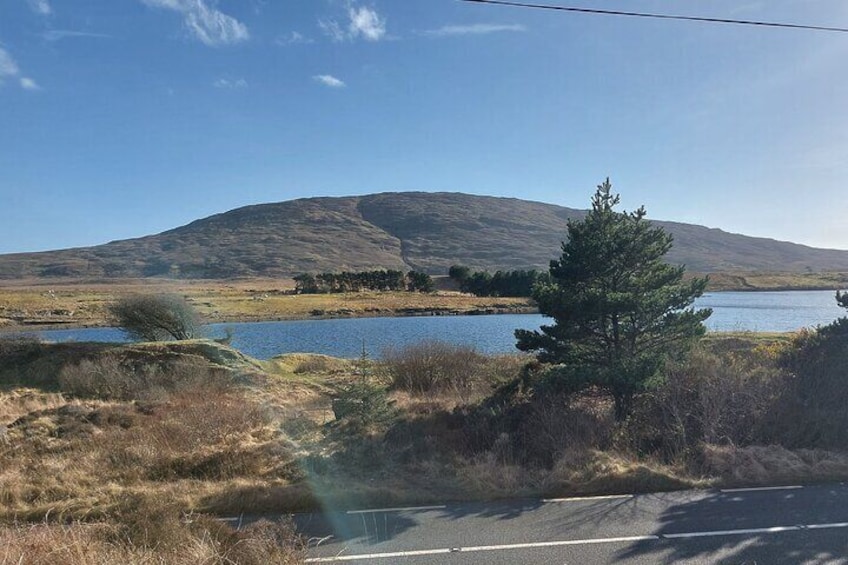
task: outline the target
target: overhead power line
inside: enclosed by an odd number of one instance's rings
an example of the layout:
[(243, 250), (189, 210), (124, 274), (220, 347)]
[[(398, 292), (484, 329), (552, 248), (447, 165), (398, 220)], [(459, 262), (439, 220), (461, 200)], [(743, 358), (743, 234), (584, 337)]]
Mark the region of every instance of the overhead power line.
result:
[(465, 2), (537, 9), (603, 15), (610, 15), (671, 20), (679, 20), (700, 22), (730, 24), (767, 27), (784, 28), (819, 31), (848, 33), (848, 28), (806, 25), (799, 24), (735, 19), (690, 16), (609, 10), (542, 4), (537, 4), (504, 0), (459, 0)]

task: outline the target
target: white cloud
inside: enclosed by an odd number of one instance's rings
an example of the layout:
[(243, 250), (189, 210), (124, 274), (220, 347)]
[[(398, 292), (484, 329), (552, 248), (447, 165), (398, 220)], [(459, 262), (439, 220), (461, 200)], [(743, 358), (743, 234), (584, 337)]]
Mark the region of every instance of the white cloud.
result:
[(49, 15), (52, 13), (52, 9), (50, 5), (48, 0), (27, 0), (30, 7), (33, 11), (39, 14), (44, 15)]
[[(6, 79), (13, 79), (19, 77), (20, 73), (20, 69), (16, 62), (8, 51), (0, 46), (0, 86), (2, 86)], [(20, 77), (18, 80), (19, 85), (26, 90), (40, 90), (40, 88), (34, 80), (28, 77)]]
[(326, 86), (333, 88), (342, 88), (347, 85), (341, 80), (331, 75), (316, 75), (311, 78), (316, 81)]
[(32, 79), (28, 77), (21, 77), (19, 81), (20, 85), (23, 89), (28, 90), (34, 91), (41, 90), (40, 86)]
[(307, 37), (296, 31), (293, 31), (288, 34), (279, 36), (274, 40), (275, 44), (282, 46), (300, 44), (310, 44), (315, 42), (311, 38)]
[(10, 54), (0, 46), (0, 83), (2, 83), (5, 78), (16, 76), (19, 72), (19, 68), (17, 64)]
[(233, 17), (223, 13), (214, 7), (214, 0), (140, 0), (145, 4), (152, 7), (169, 9), (181, 13), (184, 19), (184, 24), (191, 34), (206, 45), (214, 46), (237, 43), (249, 39), (249, 32), (247, 26)]
[(361, 36), (370, 41), (378, 41), (386, 34), (385, 19), (380, 17), (378, 13), (373, 9), (365, 7), (354, 8), (350, 6), (349, 11), (350, 24), (349, 22), (349, 34), (354, 38)]
[(221, 78), (212, 83), (216, 88), (227, 89), (243, 89), (249, 86), (247, 81), (243, 78), (235, 79), (233, 80), (229, 79)]
[(526, 31), (526, 27), (519, 24), (497, 24), (477, 23), (479, 24), (457, 25), (446, 25), (440, 28), (423, 32), (427, 35), (438, 36), (481, 35), (502, 32), (522, 32)]
[(380, 16), (375, 9), (362, 6), (358, 7), (349, 6), (347, 28), (343, 27), (338, 21), (333, 19), (319, 20), (318, 24), (321, 30), (334, 41), (338, 42), (362, 38), (369, 41), (378, 41), (384, 38), (386, 34), (386, 19)]

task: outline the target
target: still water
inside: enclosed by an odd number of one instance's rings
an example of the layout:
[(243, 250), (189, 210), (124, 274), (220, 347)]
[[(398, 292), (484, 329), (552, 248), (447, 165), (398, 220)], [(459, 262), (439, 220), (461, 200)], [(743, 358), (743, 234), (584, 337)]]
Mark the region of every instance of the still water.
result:
[[(209, 327), (210, 337), (223, 336), (225, 327), (233, 330), (232, 345), (247, 354), (262, 359), (289, 352), (304, 352), (321, 353), (341, 357), (359, 357), (364, 346), (369, 356), (378, 357), (386, 349), (428, 339), (436, 339), (452, 343), (470, 345), (485, 353), (506, 353), (515, 351), (513, 333), (516, 328), (537, 329), (546, 320), (539, 314), (508, 314), (504, 315), (408, 317), (402, 318), (369, 318), (214, 324)], [(833, 291), (788, 291), (784, 292), (726, 292), (706, 294), (696, 302), (696, 306), (713, 308), (713, 315), (705, 322), (710, 331), (743, 331), (782, 332), (829, 323), (846, 313), (836, 305)], [(100, 341), (114, 342), (126, 340), (122, 331), (112, 328), (88, 328), (36, 332), (42, 339), (54, 341)]]

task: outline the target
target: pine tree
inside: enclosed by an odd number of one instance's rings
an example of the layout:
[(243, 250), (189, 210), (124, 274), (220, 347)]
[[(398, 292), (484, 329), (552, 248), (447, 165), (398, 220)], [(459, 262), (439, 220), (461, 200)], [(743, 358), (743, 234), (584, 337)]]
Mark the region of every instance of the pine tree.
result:
[(615, 211), (619, 201), (608, 179), (597, 190), (592, 200), (592, 209), (583, 220), (569, 221), (560, 259), (550, 262), (550, 283), (536, 285), (533, 296), (542, 314), (554, 319), (552, 325), (543, 325), (539, 331), (516, 330), (517, 346), (522, 351), (536, 351), (540, 361), (564, 365), (561, 378), (570, 379), (569, 387), (598, 386), (614, 398), (616, 419), (622, 420), (629, 414), (634, 396), (648, 387), (668, 357), (683, 350), (706, 331), (702, 323), (712, 312), (708, 309), (695, 310), (691, 304), (705, 289), (707, 278), (682, 279), (686, 268), (665, 263), (664, 258), (672, 246), (672, 236), (646, 220), (644, 207), (630, 213)]

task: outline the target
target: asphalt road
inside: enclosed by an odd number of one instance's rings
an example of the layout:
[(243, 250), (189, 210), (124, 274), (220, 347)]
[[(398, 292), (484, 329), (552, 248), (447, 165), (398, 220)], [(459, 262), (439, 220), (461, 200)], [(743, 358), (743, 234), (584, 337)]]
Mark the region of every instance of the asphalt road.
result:
[(848, 485), (838, 484), (760, 490), (699, 491), (552, 500), (516, 500), (491, 503), (451, 504), (399, 509), (379, 509), (296, 515), (295, 520), (302, 533), (311, 538), (309, 562), (377, 564), (607, 564), (715, 563), (740, 565), (848, 563)]

